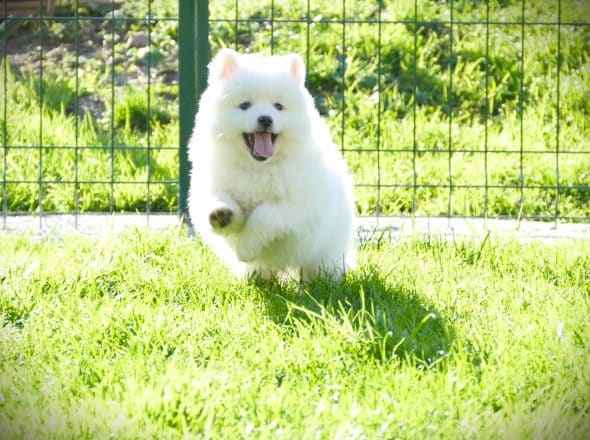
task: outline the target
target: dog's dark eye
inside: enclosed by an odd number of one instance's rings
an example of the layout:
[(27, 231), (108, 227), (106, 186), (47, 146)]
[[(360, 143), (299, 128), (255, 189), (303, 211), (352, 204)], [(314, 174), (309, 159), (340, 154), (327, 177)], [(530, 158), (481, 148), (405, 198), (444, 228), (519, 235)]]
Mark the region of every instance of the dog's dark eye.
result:
[(247, 101), (246, 101), (239, 104), (239, 108), (242, 110), (246, 110), (251, 107), (251, 103)]
[(284, 108), (282, 104), (277, 102), (278, 103), (274, 103), (274, 107), (279, 111), (282, 111)]

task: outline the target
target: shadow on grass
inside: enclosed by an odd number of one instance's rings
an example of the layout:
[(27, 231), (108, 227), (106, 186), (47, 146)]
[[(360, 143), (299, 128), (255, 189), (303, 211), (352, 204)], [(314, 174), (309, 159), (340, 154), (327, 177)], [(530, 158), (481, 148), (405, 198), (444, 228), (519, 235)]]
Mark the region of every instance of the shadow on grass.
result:
[(335, 282), (320, 278), (309, 285), (280, 287), (277, 283), (256, 281), (270, 319), (296, 332), (305, 327), (313, 331), (333, 336), (337, 345), (338, 340), (358, 354), (369, 355), (379, 362), (404, 361), (421, 368), (433, 368), (447, 359), (455, 337), (454, 329), (445, 318), (417, 292), (389, 281), (374, 268), (366, 268), (348, 274), (343, 281)]

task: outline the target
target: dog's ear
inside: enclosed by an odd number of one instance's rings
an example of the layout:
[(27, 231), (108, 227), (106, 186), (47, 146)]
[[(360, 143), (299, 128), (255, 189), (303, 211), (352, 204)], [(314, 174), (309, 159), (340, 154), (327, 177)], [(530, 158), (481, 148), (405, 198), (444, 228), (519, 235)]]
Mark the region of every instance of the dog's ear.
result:
[(222, 48), (209, 65), (209, 82), (227, 79), (232, 76), (237, 67), (239, 54), (234, 50), (227, 48)]
[(296, 54), (291, 54), (287, 56), (290, 66), (290, 73), (297, 81), (301, 85), (303, 85), (305, 80), (305, 66), (302, 59), (300, 55)]

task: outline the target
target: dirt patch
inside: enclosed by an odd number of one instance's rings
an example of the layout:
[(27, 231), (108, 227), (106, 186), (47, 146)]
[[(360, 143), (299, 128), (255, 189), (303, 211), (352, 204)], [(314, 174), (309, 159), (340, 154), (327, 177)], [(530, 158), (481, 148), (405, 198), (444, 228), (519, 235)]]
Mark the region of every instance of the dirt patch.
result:
[(177, 43), (169, 34), (176, 23), (173, 19), (160, 22), (156, 17), (149, 21), (124, 16), (116, 10), (115, 20), (104, 16), (82, 17), (60, 17), (54, 20), (45, 20), (41, 26), (38, 19), (23, 19), (5, 22), (7, 33), (0, 41), (0, 53), (4, 54), (17, 81), (25, 81), (29, 78), (59, 78), (67, 80), (78, 76), (78, 110), (72, 109), (72, 113), (82, 114), (89, 112), (97, 119), (103, 118), (112, 87), (133, 87), (144, 88), (150, 85), (160, 97), (169, 103), (177, 99), (178, 72)]

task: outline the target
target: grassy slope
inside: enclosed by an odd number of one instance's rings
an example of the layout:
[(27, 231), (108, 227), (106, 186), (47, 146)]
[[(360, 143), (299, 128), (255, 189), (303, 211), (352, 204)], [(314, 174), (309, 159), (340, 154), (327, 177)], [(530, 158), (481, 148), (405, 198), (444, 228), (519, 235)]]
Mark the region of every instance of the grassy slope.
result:
[(0, 253), (0, 432), (8, 438), (70, 437), (79, 438), (177, 438), (185, 434), (221, 437), (340, 438), (586, 438), (590, 432), (589, 320), (590, 250), (582, 243), (551, 247), (539, 244), (426, 242), (414, 239), (393, 244), (371, 245), (360, 250), (360, 266), (339, 286), (319, 282), (298, 293), (295, 285), (282, 290), (275, 286), (247, 284), (234, 280), (208, 252), (188, 238), (183, 230), (152, 233), (137, 230), (120, 237), (101, 240), (79, 237), (35, 239), (4, 235)]
[[(332, 23), (278, 22), (272, 27), (268, 22), (251, 21), (239, 24), (235, 33), (235, 2), (211, 2), (211, 43), (213, 50), (238, 42), (238, 49), (268, 52), (271, 42), (276, 52), (299, 51), (309, 63), (309, 85), (323, 114), (329, 119), (336, 140), (343, 148), (356, 179), (358, 209), (362, 214), (383, 213), (537, 216), (590, 216), (589, 174), (590, 155), (572, 152), (589, 151), (590, 74), (588, 45), (590, 26), (561, 26), (560, 115), (559, 142), (557, 138), (557, 28), (552, 25), (532, 25), (525, 27), (525, 48), (521, 54), (521, 1), (490, 2), (489, 20), (502, 23), (490, 26), (488, 36), (484, 25), (455, 25), (452, 30), (452, 59), (450, 26), (436, 22), (450, 20), (449, 2), (419, 2), (417, 31), (413, 23), (401, 24)], [(43, 177), (48, 180), (73, 180), (73, 164), (78, 161), (80, 180), (141, 182), (148, 177), (147, 164), (149, 159), (152, 182), (151, 199), (154, 209), (177, 209), (176, 186), (164, 182), (177, 179), (176, 153), (158, 148), (175, 146), (178, 138), (175, 87), (154, 79), (151, 143), (154, 148), (148, 160), (147, 151), (82, 151), (42, 150)], [(117, 24), (116, 65), (112, 67), (109, 51), (98, 50), (83, 62), (79, 87), (84, 100), (92, 96), (107, 107), (99, 121), (89, 115), (78, 124), (78, 145), (146, 145), (146, 92), (140, 85), (145, 83), (146, 55), (135, 48), (127, 49), (124, 44), (127, 35), (147, 28), (132, 21)], [(50, 56), (44, 61), (53, 73), (46, 75), (42, 137), (39, 131), (38, 75), (29, 76), (39, 63), (21, 67), (14, 77), (8, 74), (7, 144), (16, 145), (59, 145), (75, 145), (76, 137), (74, 63), (71, 53), (53, 66)], [(79, 210), (109, 210), (113, 190), (115, 211), (146, 208), (146, 185), (129, 183), (122, 185), (82, 184), (79, 189)], [(7, 180), (38, 180), (39, 149), (12, 149), (0, 155), (0, 173), (6, 159)], [(176, 31), (175, 22), (160, 20), (151, 28), (155, 47), (153, 73), (174, 67), (174, 58)], [(38, 208), (39, 184), (7, 184), (9, 210), (34, 210)], [(76, 186), (56, 183), (44, 187), (43, 203), (46, 210), (74, 209)], [(555, 22), (558, 12), (556, 1), (526, 3), (526, 21)], [(485, 2), (455, 2), (453, 18), (458, 21), (486, 21)], [(384, 2), (381, 19), (413, 21), (414, 1)], [(274, 1), (276, 19), (306, 18), (306, 2)], [(379, 12), (370, 2), (346, 1), (346, 18), (377, 20)], [(562, 0), (562, 21), (590, 21), (583, 1)], [(328, 1), (310, 1), (312, 19), (339, 20), (343, 12)], [(240, 1), (239, 19), (269, 18), (267, 3)], [(138, 69), (144, 71), (143, 81), (130, 81), (117, 86), (114, 115), (111, 119), (111, 74), (136, 76)], [(70, 41), (74, 30), (56, 25), (51, 28), (48, 41)], [(154, 4), (154, 16), (176, 16), (175, 1)], [(136, 16), (143, 2), (126, 2), (122, 15)], [(96, 34), (110, 39), (110, 24), (97, 20)], [(486, 130), (489, 154), (484, 153)], [(448, 184), (457, 185), (450, 194)], [(563, 187), (557, 197), (556, 185)]]

